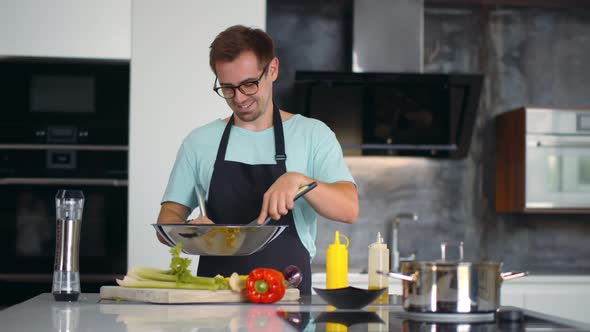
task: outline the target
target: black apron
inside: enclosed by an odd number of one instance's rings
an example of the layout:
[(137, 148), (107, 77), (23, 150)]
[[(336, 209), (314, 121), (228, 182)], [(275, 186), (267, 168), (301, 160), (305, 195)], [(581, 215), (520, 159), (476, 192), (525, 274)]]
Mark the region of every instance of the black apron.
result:
[[(282, 123), (278, 107), (273, 104), (273, 122), (276, 164), (264, 164), (252, 165), (231, 161), (226, 161), (225, 157), (231, 128), (234, 123), (234, 115), (231, 116), (222, 136), (218, 151), (210, 184), (207, 205), (208, 217), (217, 224), (244, 224), (258, 217), (262, 203), (263, 195), (267, 190), (286, 170), (285, 162), (286, 158)], [(262, 250), (248, 256), (200, 256), (198, 267), (198, 275), (207, 276), (213, 276), (220, 274), (227, 277), (234, 272), (243, 275), (258, 267), (272, 268), (281, 271), (288, 265), (297, 265), (302, 271), (303, 279), (299, 287), (301, 294), (307, 295), (311, 293), (311, 277), (310, 256), (297, 234), (291, 211), (278, 221), (270, 220), (269, 225), (289, 225), (282, 233)]]

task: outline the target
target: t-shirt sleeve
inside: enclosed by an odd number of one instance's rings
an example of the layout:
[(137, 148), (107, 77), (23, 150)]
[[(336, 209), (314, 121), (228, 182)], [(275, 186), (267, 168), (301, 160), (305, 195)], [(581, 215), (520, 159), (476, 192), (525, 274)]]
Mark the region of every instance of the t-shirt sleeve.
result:
[(190, 208), (191, 210), (198, 206), (195, 190), (197, 187), (197, 176), (194, 165), (194, 160), (196, 159), (190, 157), (184, 143), (183, 143), (178, 151), (174, 165), (169, 178), (168, 184), (163, 197), (162, 202), (171, 201), (184, 205)]
[(320, 121), (316, 128), (313, 151), (313, 173), (312, 177), (320, 181), (328, 183), (332, 183), (340, 181), (348, 181), (356, 184), (344, 159), (342, 149), (334, 133), (328, 126)]

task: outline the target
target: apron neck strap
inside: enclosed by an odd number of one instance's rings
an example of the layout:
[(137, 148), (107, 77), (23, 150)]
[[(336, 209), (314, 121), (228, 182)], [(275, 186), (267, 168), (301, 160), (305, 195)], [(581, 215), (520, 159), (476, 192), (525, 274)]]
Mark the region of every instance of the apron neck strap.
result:
[[(286, 160), (284, 137), (283, 128), (279, 109), (277, 105), (273, 101), (273, 128), (274, 132), (275, 154), (275, 158), (276, 162), (280, 165), (284, 165)], [(225, 160), (225, 157), (231, 128), (234, 123), (234, 114), (232, 114), (224, 130), (220, 143), (218, 150), (217, 156), (217, 160)]]
[(285, 147), (283, 127), (279, 109), (277, 105), (273, 101), (273, 123), (275, 142), (275, 159), (277, 163), (283, 165), (285, 162), (287, 157), (285, 151)]

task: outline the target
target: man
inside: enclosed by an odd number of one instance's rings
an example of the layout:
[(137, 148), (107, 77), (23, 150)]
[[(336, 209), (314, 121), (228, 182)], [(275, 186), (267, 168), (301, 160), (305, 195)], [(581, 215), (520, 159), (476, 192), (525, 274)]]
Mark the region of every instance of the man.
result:
[[(355, 185), (342, 156), (342, 151), (332, 131), (322, 122), (280, 110), (273, 102), (272, 93), (273, 82), (278, 78), (279, 60), (275, 57), (272, 39), (264, 31), (240, 26), (233, 26), (220, 33), (210, 46), (210, 65), (215, 75), (214, 91), (225, 100), (233, 113), (229, 118), (216, 120), (192, 131), (184, 140), (179, 150), (162, 202), (158, 223), (183, 223), (198, 204), (195, 190), (206, 191), (208, 218), (200, 217), (190, 222), (199, 223), (234, 224), (249, 222), (257, 217), (259, 224), (269, 215), (276, 224), (289, 225), (283, 233), (262, 250), (249, 256), (200, 256), (197, 275), (212, 276), (219, 274), (227, 276), (234, 272), (247, 275), (255, 267), (267, 267), (280, 270), (293, 263), (303, 271), (303, 282), (299, 287), (303, 295), (311, 292), (310, 260), (315, 254), (316, 212), (329, 219), (354, 224), (358, 214), (358, 197)], [(293, 198), (299, 188), (315, 181), (318, 186), (294, 203)]]

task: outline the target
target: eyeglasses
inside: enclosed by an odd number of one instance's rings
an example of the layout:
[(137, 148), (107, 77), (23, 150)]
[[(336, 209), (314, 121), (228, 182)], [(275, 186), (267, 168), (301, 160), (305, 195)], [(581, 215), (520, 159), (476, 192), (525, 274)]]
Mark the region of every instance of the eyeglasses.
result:
[(263, 70), (261, 74), (257, 80), (249, 81), (242, 83), (237, 86), (216, 86), (218, 79), (216, 75), (213, 89), (219, 96), (225, 99), (230, 99), (234, 97), (236, 92), (234, 91), (237, 89), (243, 94), (248, 96), (256, 94), (258, 92), (259, 86), (260, 81), (266, 72), (268, 68), (270, 63), (263, 68)]

